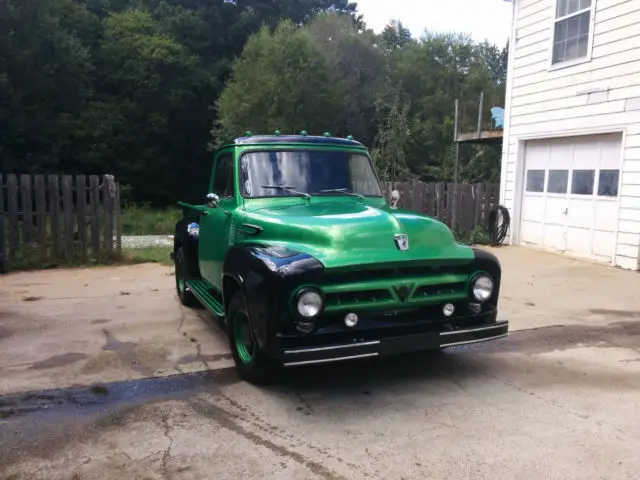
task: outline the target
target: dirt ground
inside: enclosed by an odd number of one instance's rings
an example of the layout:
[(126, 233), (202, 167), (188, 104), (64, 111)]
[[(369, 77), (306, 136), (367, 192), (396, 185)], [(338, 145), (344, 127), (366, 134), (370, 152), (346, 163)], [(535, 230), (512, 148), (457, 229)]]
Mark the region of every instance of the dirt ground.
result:
[(421, 354), (378, 361), (302, 368), (288, 371), (280, 384), (261, 389), (240, 381), (234, 371), (225, 335), (204, 311), (182, 309), (174, 295), (172, 269), (155, 265), (20, 273), (0, 277), (0, 479), (86, 480), (91, 479), (424, 479), (639, 479), (640, 467), (640, 277), (634, 273), (514, 247), (491, 249), (500, 257), (504, 271), (500, 317), (511, 320), (511, 334), (503, 340), (431, 354)]

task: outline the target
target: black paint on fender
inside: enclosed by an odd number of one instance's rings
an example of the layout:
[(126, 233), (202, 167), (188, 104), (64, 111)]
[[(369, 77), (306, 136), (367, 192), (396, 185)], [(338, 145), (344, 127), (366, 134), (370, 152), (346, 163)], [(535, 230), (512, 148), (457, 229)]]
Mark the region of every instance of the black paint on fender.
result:
[(489, 273), (493, 279), (494, 283), (494, 290), (492, 295), (487, 302), (483, 303), (483, 311), (497, 309), (501, 282), (501, 266), (498, 258), (492, 253), (482, 249), (474, 247), (472, 247), (475, 256), (470, 273), (481, 271)]
[[(323, 264), (313, 256), (288, 249), (257, 244), (246, 244), (239, 246), (234, 246), (228, 251), (223, 268), (223, 277), (233, 280), (243, 293), (255, 333), (260, 347), (267, 351), (274, 351), (276, 346), (271, 343), (277, 338), (278, 333), (290, 331), (294, 328), (293, 315), (288, 307), (288, 303), (294, 290), (301, 285), (321, 284), (324, 268)], [(226, 308), (230, 299), (230, 292), (226, 291), (223, 294)], [(225, 288), (234, 288), (233, 284), (224, 281)]]

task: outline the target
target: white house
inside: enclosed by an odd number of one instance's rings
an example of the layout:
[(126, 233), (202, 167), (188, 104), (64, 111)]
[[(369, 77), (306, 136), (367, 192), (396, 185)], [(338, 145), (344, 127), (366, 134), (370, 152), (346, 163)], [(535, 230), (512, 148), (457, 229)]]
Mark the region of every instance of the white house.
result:
[(506, 93), (500, 203), (509, 209), (512, 220), (508, 243), (561, 252), (572, 257), (584, 257), (628, 269), (638, 270), (640, 249), (640, 0), (507, 0), (513, 3), (513, 11)]

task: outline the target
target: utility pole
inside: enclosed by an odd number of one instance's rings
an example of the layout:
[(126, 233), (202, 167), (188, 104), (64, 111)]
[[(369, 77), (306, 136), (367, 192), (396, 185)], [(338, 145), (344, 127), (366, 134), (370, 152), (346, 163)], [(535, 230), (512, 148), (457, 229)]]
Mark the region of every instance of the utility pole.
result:
[(456, 226), (457, 204), (458, 180), (459, 152), (459, 143), (457, 138), (458, 132), (459, 103), (457, 98), (455, 101), (455, 110), (454, 133), (455, 150), (454, 173), (454, 186), (453, 199), (452, 214), (451, 225), (452, 231)]

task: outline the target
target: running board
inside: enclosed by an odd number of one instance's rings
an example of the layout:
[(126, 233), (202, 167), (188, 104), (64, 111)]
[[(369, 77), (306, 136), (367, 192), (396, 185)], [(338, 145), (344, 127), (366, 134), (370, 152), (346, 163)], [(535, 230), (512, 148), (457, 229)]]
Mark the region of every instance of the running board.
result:
[(217, 316), (223, 318), (224, 316), (224, 307), (214, 296), (211, 292), (212, 288), (211, 284), (207, 281), (203, 279), (196, 279), (194, 280), (187, 280), (186, 285), (189, 291), (191, 291), (196, 298), (209, 310)]

